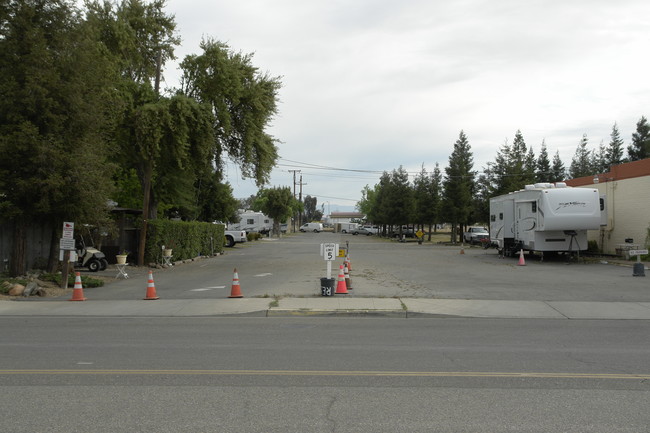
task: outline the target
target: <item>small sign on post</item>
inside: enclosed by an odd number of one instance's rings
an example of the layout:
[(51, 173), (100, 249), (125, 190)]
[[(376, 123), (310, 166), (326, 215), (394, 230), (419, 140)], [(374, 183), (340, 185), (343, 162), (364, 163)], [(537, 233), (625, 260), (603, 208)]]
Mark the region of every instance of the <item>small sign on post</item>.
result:
[(68, 284), (69, 267), (70, 257), (70, 252), (75, 250), (74, 231), (74, 222), (63, 222), (62, 238), (60, 240), (60, 248), (63, 252), (63, 264), (62, 275), (61, 288), (66, 289)]

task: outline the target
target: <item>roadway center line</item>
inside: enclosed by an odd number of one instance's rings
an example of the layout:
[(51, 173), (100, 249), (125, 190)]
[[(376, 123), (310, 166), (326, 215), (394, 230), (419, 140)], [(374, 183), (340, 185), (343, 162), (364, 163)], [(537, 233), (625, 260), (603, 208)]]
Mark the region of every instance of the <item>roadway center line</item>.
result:
[(375, 371), (345, 371), (293, 370), (176, 370), (150, 370), (108, 369), (4, 369), (0, 371), (0, 375), (212, 375), (216, 376), (220, 375), (281, 376), (320, 376), (343, 377), (456, 377), (478, 378), (482, 377), (489, 378), (531, 378), (554, 379), (595, 379), (604, 380), (609, 379), (617, 380), (621, 379), (650, 380), (650, 374), (624, 374), (570, 373), (530, 372), (425, 372)]

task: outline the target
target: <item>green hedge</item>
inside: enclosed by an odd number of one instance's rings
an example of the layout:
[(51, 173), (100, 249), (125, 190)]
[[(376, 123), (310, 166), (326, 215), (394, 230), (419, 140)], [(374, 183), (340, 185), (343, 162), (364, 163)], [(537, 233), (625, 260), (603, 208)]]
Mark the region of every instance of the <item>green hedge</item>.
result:
[(202, 255), (208, 256), (214, 253), (223, 252), (224, 240), (224, 226), (220, 224), (215, 224), (203, 222), (191, 222), (157, 219), (148, 221), (147, 230), (147, 245), (145, 255), (145, 263), (154, 262), (158, 263), (162, 261), (162, 247), (171, 248), (174, 260), (181, 260), (193, 258)]

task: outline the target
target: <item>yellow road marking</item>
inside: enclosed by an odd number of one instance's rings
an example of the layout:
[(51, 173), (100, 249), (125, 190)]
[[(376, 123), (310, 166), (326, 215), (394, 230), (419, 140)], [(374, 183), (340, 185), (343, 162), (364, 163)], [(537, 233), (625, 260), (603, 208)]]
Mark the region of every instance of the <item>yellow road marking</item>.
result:
[(411, 372), (389, 371), (350, 371), (274, 370), (163, 370), (77, 369), (64, 370), (60, 369), (6, 369), (0, 371), (0, 375), (212, 375), (216, 376), (223, 375), (276, 376), (319, 376), (342, 377), (432, 377), (505, 378), (536, 378), (559, 379), (625, 379), (650, 380), (650, 374), (623, 374), (571, 373), (527, 372)]

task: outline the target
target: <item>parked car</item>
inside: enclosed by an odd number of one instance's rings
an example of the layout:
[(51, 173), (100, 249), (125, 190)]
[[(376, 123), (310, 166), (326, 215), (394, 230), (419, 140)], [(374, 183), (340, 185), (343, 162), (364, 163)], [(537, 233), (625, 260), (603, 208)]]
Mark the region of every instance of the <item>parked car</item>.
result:
[(415, 238), (415, 230), (412, 228), (403, 227), (401, 233), (400, 232), (399, 227), (396, 227), (390, 234), (391, 237), (399, 239), (402, 235), (406, 238)]
[(351, 233), (354, 235), (365, 235), (369, 236), (374, 234), (371, 230), (365, 227), (361, 227), (354, 229)]
[(378, 234), (379, 232), (379, 228), (376, 226), (363, 226), (364, 229), (368, 231), (372, 234)]
[(463, 240), (471, 245), (472, 244), (479, 244), (485, 242), (489, 242), (489, 233), (487, 229), (483, 227), (469, 227), (467, 232), (463, 232)]

